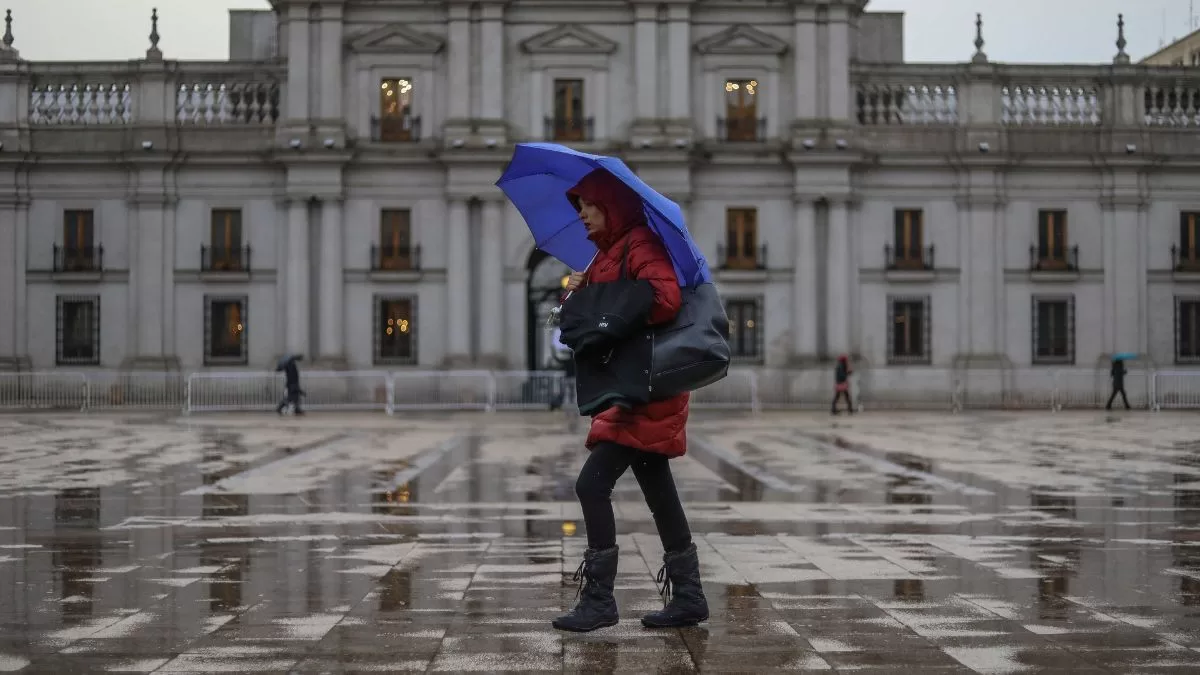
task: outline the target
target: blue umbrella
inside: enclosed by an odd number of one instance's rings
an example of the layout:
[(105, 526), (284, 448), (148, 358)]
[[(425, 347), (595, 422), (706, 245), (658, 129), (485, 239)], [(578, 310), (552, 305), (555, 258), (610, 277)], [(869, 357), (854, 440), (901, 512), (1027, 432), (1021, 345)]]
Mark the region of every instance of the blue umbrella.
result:
[(1137, 356), (1135, 353), (1126, 352), (1122, 352), (1113, 355), (1112, 360), (1116, 361), (1131, 360), (1136, 360)]
[(680, 206), (654, 190), (634, 174), (620, 159), (583, 153), (555, 143), (518, 143), (508, 166), (496, 184), (522, 214), (539, 248), (578, 272), (586, 269), (598, 251), (587, 237), (587, 231), (575, 209), (566, 196), (566, 192), (598, 167), (606, 170), (635, 191), (642, 199), (648, 224), (661, 239), (672, 261), (681, 286), (690, 286), (712, 281), (707, 261), (690, 236)]

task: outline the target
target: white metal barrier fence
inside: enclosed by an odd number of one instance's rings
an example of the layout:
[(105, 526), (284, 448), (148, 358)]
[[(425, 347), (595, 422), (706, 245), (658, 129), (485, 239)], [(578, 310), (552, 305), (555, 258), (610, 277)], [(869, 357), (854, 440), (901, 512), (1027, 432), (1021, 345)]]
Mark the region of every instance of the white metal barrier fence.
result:
[[(146, 409), (194, 412), (272, 411), (284, 396), (283, 377), (275, 372), (214, 371), (189, 374), (137, 372), (56, 372), (0, 373), (0, 410), (64, 410)], [(406, 370), (398, 371), (307, 371), (302, 374), (303, 407), (315, 410), (353, 410), (376, 411), (539, 410), (572, 407), (574, 398), (573, 383), (559, 371)], [(1106, 369), (979, 369), (963, 370), (911, 367), (866, 369), (853, 375), (851, 391), (856, 403), (868, 409), (1095, 409), (1105, 405), (1112, 387)], [(825, 369), (759, 371), (734, 368), (726, 379), (693, 393), (692, 404), (697, 409), (745, 410), (823, 408), (832, 401), (833, 375)], [(1200, 409), (1200, 371), (1196, 370), (1133, 370), (1125, 377), (1130, 404), (1141, 409)]]
[[(188, 378), (186, 412), (234, 412), (269, 411), (275, 409), (284, 398), (284, 379), (276, 373), (218, 372), (192, 373)], [(301, 408), (317, 410), (381, 410), (390, 414), (393, 410), (393, 375), (385, 371), (310, 371), (304, 373), (301, 383)]]

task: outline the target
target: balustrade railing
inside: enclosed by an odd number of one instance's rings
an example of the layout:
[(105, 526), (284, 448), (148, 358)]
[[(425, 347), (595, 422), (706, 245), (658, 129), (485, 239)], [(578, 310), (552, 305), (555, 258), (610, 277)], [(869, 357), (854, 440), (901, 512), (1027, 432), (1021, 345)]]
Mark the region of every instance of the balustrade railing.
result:
[(1061, 76), (1064, 81), (1052, 77), (1028, 75), (1014, 77), (1012, 82), (1004, 84), (1000, 87), (1001, 121), (1007, 126), (1092, 126), (1100, 124), (1103, 118), (1103, 107), (1099, 85), (1085, 81), (1069, 81), (1075, 79), (1070, 75)]
[(32, 126), (122, 125), (131, 123), (135, 118), (134, 92), (137, 76), (127, 65), (96, 63), (92, 64), (38, 64), (32, 74), (29, 89), (28, 121)]
[(1130, 66), (1128, 72), (1116, 73), (1110, 65), (1035, 66), (995, 64), (980, 69), (964, 64), (861, 64), (851, 67), (857, 119), (861, 126), (873, 127), (907, 125), (1003, 125), (1010, 128), (1133, 126), (1192, 128), (1200, 125), (1200, 75), (1173, 68)]

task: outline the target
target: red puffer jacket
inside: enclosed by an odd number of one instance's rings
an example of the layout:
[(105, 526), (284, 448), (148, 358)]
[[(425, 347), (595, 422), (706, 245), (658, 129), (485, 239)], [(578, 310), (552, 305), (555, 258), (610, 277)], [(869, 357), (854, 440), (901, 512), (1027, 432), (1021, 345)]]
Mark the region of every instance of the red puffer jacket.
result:
[[(657, 236), (646, 224), (640, 197), (608, 172), (600, 169), (587, 175), (566, 194), (574, 202), (581, 198), (597, 205), (605, 214), (606, 230), (591, 238), (600, 251), (588, 271), (587, 282), (611, 282), (621, 277), (622, 258), (627, 254), (626, 273), (636, 279), (649, 281), (654, 290), (656, 300), (648, 318), (651, 324), (670, 322), (680, 310), (682, 298), (676, 274), (666, 250)], [(689, 393), (626, 410), (614, 406), (594, 417), (586, 442), (588, 448), (605, 441), (673, 457), (683, 456), (686, 451), (686, 426), (689, 410)]]

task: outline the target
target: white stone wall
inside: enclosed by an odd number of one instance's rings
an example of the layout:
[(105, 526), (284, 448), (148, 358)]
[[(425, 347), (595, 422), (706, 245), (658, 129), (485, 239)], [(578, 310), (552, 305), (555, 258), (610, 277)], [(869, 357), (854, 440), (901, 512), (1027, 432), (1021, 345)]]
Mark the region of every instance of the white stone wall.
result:
[[(885, 136), (871, 156), (832, 150), (832, 139), (857, 134), (850, 57), (895, 62), (902, 46), (899, 16), (856, 17), (845, 3), (747, 3), (739, 10), (697, 3), (567, 3), (552, 10), (523, 3), (433, 3), (418, 8), (319, 2), (286, 4), (279, 18), (280, 50), (288, 54), (279, 120), (258, 135), (235, 136), (214, 124), (186, 129), (193, 152), (140, 151), (141, 137), (162, 131), (155, 145), (174, 148), (173, 81), (166, 76), (138, 88), (131, 150), (89, 154), (85, 161), (28, 164), (3, 176), (19, 188), (14, 204), (0, 206), (0, 362), (26, 359), (34, 369), (54, 368), (55, 295), (101, 295), (102, 368), (159, 356), (188, 369), (202, 368), (204, 296), (246, 295), (250, 369), (268, 368), (286, 350), (359, 369), (374, 368), (372, 324), (377, 295), (416, 298), (417, 368), (527, 366), (526, 267), (533, 247), (523, 220), (493, 186), (516, 141), (543, 139), (543, 118), (552, 114), (554, 78), (585, 80), (585, 116), (593, 118), (595, 139), (580, 146), (599, 153), (620, 153), (647, 180), (683, 205), (699, 247), (713, 259), (724, 240), (726, 208), (752, 206), (758, 209), (759, 242), (768, 248), (768, 269), (715, 273), (724, 294), (761, 300), (762, 365), (773, 369), (849, 351), (876, 369), (887, 365), (888, 296), (930, 297), (932, 353), (929, 366), (897, 368), (871, 385), (890, 386), (979, 357), (1023, 368), (1031, 365), (1031, 295), (1068, 293), (1075, 297), (1075, 364), (1089, 367), (1116, 351), (1138, 351), (1159, 365), (1174, 362), (1174, 296), (1200, 294), (1200, 285), (1169, 272), (1180, 209), (1199, 209), (1193, 171), (1153, 172), (1140, 165), (1109, 167), (1057, 157), (1019, 166), (1002, 156), (985, 163), (888, 153)], [(62, 235), (62, 210), (93, 208), (106, 271), (96, 279), (67, 280), (49, 275), (51, 247)], [(242, 208), (244, 241), (253, 251), (249, 277), (213, 279), (197, 271), (212, 208)], [(1070, 244), (1080, 248), (1080, 275), (1053, 281), (1032, 278), (1028, 269), (1039, 207), (1068, 210)], [(767, 118), (767, 140), (737, 149), (715, 142), (727, 77), (760, 80), (759, 115)], [(936, 272), (906, 281), (884, 273), (884, 245), (892, 244), (893, 210), (922, 208), (925, 242), (936, 247)], [(391, 275), (371, 274), (368, 256), (384, 208), (409, 208), (422, 269)], [(384, 77), (411, 77), (422, 139), (412, 144), (373, 143), (371, 117), (378, 114), (379, 82)], [(41, 130), (60, 149), (110, 147), (106, 129)], [(0, 127), (29, 128), (20, 103), (29, 92), (0, 82)], [(973, 85), (963, 87), (962, 124), (990, 109)], [(247, 19), (235, 42), (266, 29), (262, 17)], [(797, 146), (806, 137), (823, 144), (811, 156)], [(4, 135), (6, 152), (26, 140)]]

